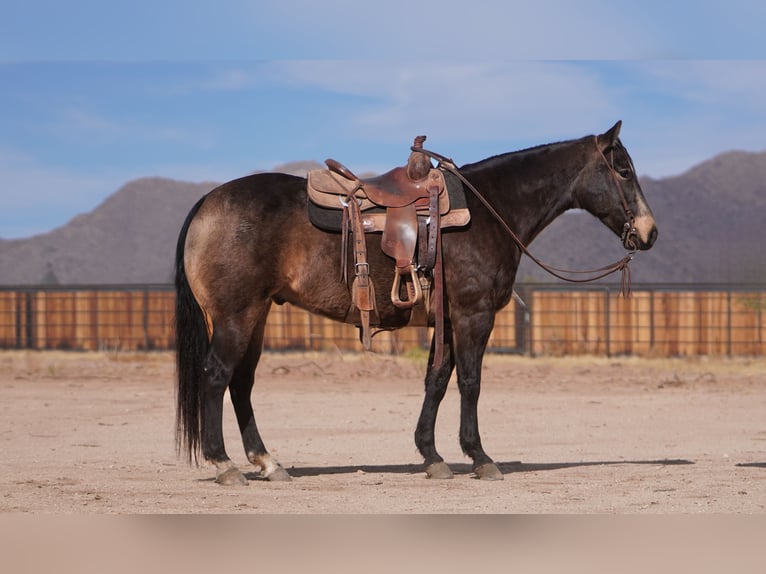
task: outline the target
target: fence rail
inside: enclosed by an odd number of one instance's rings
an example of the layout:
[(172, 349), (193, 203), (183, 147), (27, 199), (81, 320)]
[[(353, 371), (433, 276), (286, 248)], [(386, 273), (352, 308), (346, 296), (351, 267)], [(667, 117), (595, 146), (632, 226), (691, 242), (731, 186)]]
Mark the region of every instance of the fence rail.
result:
[[(621, 298), (614, 286), (575, 288), (541, 284), (525, 284), (518, 287), (520, 297), (498, 314), (489, 343), (489, 351), (552, 355), (578, 354), (660, 356), (699, 355), (766, 355), (766, 286), (707, 285), (694, 288), (687, 285), (635, 285), (631, 298)], [(145, 350), (171, 350), (175, 344), (173, 321), (175, 295), (170, 285), (138, 286), (32, 287), (0, 289), (0, 349)], [(267, 322), (265, 348), (273, 350), (361, 350), (357, 328), (322, 318), (288, 305), (274, 306)], [(408, 328), (379, 334), (373, 338), (374, 351), (396, 353), (428, 347), (430, 336), (427, 329)]]

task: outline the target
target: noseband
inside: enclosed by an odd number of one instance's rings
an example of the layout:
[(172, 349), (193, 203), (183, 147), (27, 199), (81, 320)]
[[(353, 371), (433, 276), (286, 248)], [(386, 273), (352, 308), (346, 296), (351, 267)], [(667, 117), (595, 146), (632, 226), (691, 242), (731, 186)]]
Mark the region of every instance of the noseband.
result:
[[(594, 135), (594, 140), (597, 150), (607, 167), (617, 190), (617, 193), (621, 200), (626, 218), (621, 236), (621, 240), (625, 248), (634, 252), (638, 249), (635, 239), (637, 238), (637, 230), (635, 226), (635, 217), (628, 204), (627, 199), (623, 190), (616, 170), (614, 167), (614, 146), (612, 146), (610, 154), (612, 161), (607, 160), (606, 156), (599, 146), (597, 137)], [(630, 168), (635, 178), (635, 171), (631, 162)]]

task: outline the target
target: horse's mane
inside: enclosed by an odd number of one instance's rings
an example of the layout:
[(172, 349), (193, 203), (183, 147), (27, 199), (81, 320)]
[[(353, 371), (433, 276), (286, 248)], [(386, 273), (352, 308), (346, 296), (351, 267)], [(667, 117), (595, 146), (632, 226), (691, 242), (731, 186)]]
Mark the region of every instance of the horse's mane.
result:
[(536, 153), (544, 149), (548, 149), (561, 146), (566, 144), (570, 144), (575, 141), (570, 139), (551, 143), (541, 144), (530, 147), (491, 156), (487, 158), (463, 165), (458, 169), (463, 170), (469, 170), (477, 168), (489, 167), (492, 163), (506, 162), (510, 160), (517, 159)]

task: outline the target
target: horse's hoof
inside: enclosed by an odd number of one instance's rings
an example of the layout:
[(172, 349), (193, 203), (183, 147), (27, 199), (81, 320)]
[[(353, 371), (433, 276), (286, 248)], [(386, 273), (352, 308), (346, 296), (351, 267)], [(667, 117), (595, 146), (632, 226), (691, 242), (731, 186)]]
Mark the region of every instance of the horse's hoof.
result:
[(441, 461), (430, 464), (426, 468), (426, 477), (430, 479), (453, 479), (453, 474), (451, 470), (445, 462)]
[(474, 471), (476, 475), (480, 480), (493, 481), (505, 480), (503, 475), (498, 468), (494, 463), (487, 463), (482, 465), (475, 468)]
[(292, 478), (286, 470), (282, 466), (278, 466), (265, 477), (270, 481), (273, 482), (287, 482), (292, 480)]
[(248, 484), (247, 478), (235, 467), (231, 467), (226, 470), (217, 476), (215, 482), (218, 484), (226, 486), (244, 486)]

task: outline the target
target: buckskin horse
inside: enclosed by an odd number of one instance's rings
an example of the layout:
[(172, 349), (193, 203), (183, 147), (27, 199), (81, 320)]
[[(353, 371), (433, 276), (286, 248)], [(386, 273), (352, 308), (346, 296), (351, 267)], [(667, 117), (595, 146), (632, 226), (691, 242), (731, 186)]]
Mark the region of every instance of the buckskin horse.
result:
[[(289, 303), (337, 321), (359, 324), (349, 288), (337, 275), (341, 249), (339, 234), (319, 229), (308, 219), (307, 179), (280, 173), (259, 173), (225, 183), (201, 198), (188, 214), (178, 238), (176, 258), (177, 413), (176, 446), (193, 462), (201, 455), (216, 466), (216, 481), (221, 484), (247, 484), (247, 479), (228, 457), (224, 444), (222, 424), (223, 396), (228, 387), (248, 460), (269, 480), (290, 480), (289, 474), (267, 451), (256, 425), (250, 397), (256, 368), (261, 355), (267, 315), (272, 304)], [(498, 311), (509, 303), (523, 248), (557, 217), (569, 209), (585, 209), (620, 237), (626, 250), (648, 250), (658, 237), (655, 221), (643, 195), (631, 158), (619, 138), (621, 121), (604, 133), (494, 156), (456, 169), (466, 192), (465, 201), (471, 214), (468, 226), (445, 230), (441, 238), (444, 319), (440, 342), (434, 334), (425, 380), (425, 394), (414, 437), (428, 478), (451, 478), (453, 473), (436, 450), (434, 435), (437, 412), (454, 368), (460, 395), (459, 446), (472, 459), (475, 476), (490, 481), (504, 477), (482, 446), (477, 413), (483, 356)], [(411, 311), (393, 304), (387, 294), (395, 280), (390, 276), (392, 259), (380, 249), (380, 233), (367, 236), (369, 274), (377, 289), (374, 299), (380, 328), (397, 328), (407, 325)], [(440, 360), (434, 365), (434, 349), (443, 344)]]

